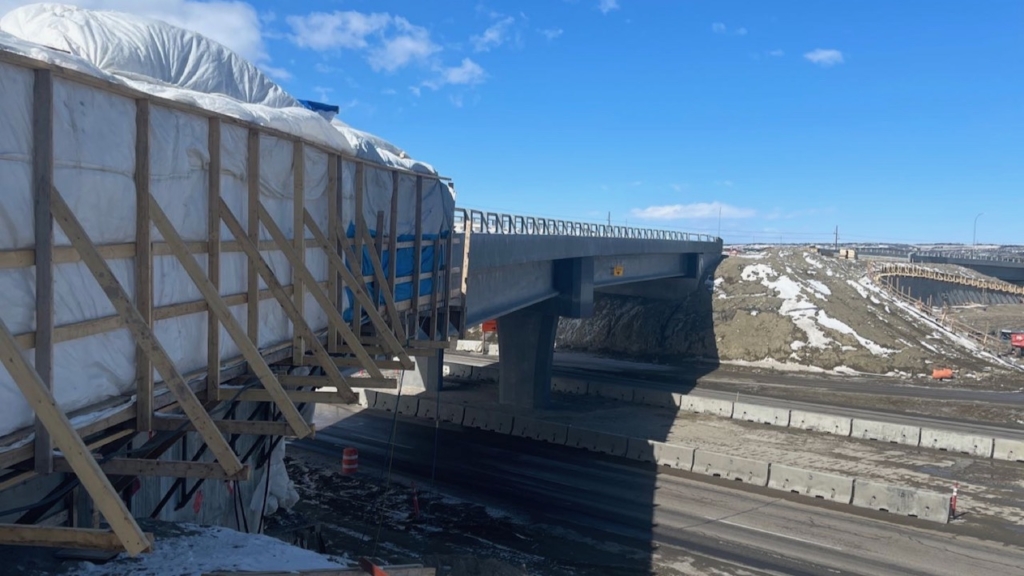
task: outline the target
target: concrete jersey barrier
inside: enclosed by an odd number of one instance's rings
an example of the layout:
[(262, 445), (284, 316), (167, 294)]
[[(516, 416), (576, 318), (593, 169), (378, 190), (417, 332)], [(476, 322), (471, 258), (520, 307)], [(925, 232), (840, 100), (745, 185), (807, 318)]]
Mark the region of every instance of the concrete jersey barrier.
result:
[(733, 403), (732, 419), (748, 421), (767, 424), (784, 427), (788, 427), (790, 423), (790, 411), (786, 409), (740, 402)]
[(790, 427), (806, 430), (834, 434), (840, 436), (850, 436), (852, 431), (852, 418), (826, 414), (797, 410), (792, 410), (790, 417)]
[(994, 440), (993, 458), (1012, 461), (1020, 461), (1024, 462), (1024, 441), (1021, 441), (998, 438)]
[(745, 458), (711, 452), (701, 449), (694, 451), (693, 472), (737, 480), (756, 485), (767, 486), (769, 475), (769, 463)]
[(514, 418), (511, 435), (562, 445), (566, 444), (568, 433), (568, 425), (527, 417), (517, 416)]
[(942, 523), (948, 523), (951, 497), (928, 491), (911, 488), (894, 486), (856, 479), (854, 483), (854, 492), (852, 502), (854, 506), (886, 511), (891, 513), (916, 517)]
[(919, 445), (921, 431), (919, 427), (892, 423), (858, 419), (854, 418), (852, 422), (852, 437), (915, 446)]
[(921, 428), (920, 446), (953, 452), (965, 453), (970, 455), (991, 458), (993, 454), (993, 438), (985, 437), (943, 430), (928, 428)]
[(627, 456), (628, 438), (624, 436), (569, 426), (568, 431), (566, 445), (617, 456)]
[(773, 463), (770, 467), (769, 474), (768, 487), (779, 490), (801, 494), (846, 504), (850, 504), (853, 496), (854, 482), (853, 478), (790, 467)]
[(731, 401), (687, 395), (680, 397), (680, 409), (684, 411), (693, 412), (731, 418), (734, 408)]

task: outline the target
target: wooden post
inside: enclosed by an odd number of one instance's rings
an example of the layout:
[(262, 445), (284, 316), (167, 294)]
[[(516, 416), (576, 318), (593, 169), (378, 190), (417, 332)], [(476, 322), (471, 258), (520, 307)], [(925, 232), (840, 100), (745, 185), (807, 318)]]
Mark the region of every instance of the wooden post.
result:
[[(383, 211), (378, 211), (376, 219), (377, 238), (373, 239), (368, 239), (367, 242), (372, 242), (374, 249), (374, 255), (378, 263), (382, 261), (383, 247), (385, 241), (384, 226), (384, 215)], [(389, 289), (386, 285), (386, 278), (382, 273), (381, 278), (374, 280), (374, 301), (373, 299), (374, 308), (379, 311), (381, 308), (381, 299), (385, 289)]]
[[(365, 289), (365, 282), (363, 282), (363, 259), (362, 232), (365, 227), (365, 219), (363, 213), (363, 206), (365, 182), (364, 164), (356, 161), (355, 180), (354, 212), (353, 216), (355, 227), (353, 243), (354, 242), (356, 260), (350, 264), (355, 268), (355, 276), (359, 283), (352, 287), (352, 292)], [(361, 335), (362, 312), (360, 302), (352, 302), (352, 330), (358, 339)]]
[[(221, 120), (212, 117), (209, 121), (209, 153), (210, 157), (208, 191), (208, 276), (211, 287), (219, 295), (220, 283), (220, 263), (221, 247), (219, 210), (221, 191)], [(207, 312), (208, 326), (207, 401), (219, 400), (220, 376), (220, 323), (216, 315), (212, 310)], [(159, 210), (155, 202), (151, 201), (153, 207)]]
[[(260, 135), (258, 129), (250, 128), (248, 134), (247, 189), (247, 227), (248, 239), (253, 245), (258, 246), (260, 229), (258, 212), (260, 183)], [(247, 333), (250, 340), (259, 348), (259, 276), (254, 264), (250, 259), (247, 265), (247, 289), (248, 293), (247, 308)], [(244, 241), (236, 236), (236, 241)]]
[[(54, 158), (53, 81), (51, 70), (36, 70), (34, 79), (32, 168), (33, 175), (35, 253), (35, 318), (36, 322), (34, 356), (35, 366), (41, 381), (49, 392), (53, 389), (54, 279), (53, 270), (54, 238), (50, 202), (53, 185)], [(47, 474), (53, 471), (53, 444), (45, 423), (37, 416), (35, 420), (34, 461), (35, 471), (41, 474)]]
[(243, 467), (232, 449), (216, 429), (211, 418), (187, 384), (156, 337), (150, 325), (145, 322), (114, 275), (109, 266), (99, 253), (82, 226), (57, 190), (52, 189), (51, 208), (54, 216), (120, 316), (124, 319), (126, 326), (131, 332), (137, 343), (149, 357), (184, 411), (208, 444), (211, 450), (229, 475), (237, 472)]
[[(398, 222), (399, 200), (399, 190), (400, 174), (396, 171), (392, 171), (392, 193), (390, 207), (390, 214), (389, 227), (390, 231), (388, 248), (389, 250), (389, 262), (387, 276), (387, 282), (393, 298), (397, 299), (397, 262), (398, 258), (397, 253), (397, 247), (399, 239)], [(401, 320), (394, 316), (392, 323), (396, 330), (401, 327)]]
[[(300, 263), (305, 264), (305, 251), (303, 217), (305, 211), (304, 192), (304, 147), (302, 141), (296, 140), (293, 147), (293, 245)], [(296, 307), (304, 316), (304, 292), (302, 280), (293, 268), (292, 273), (293, 296)], [(293, 342), (293, 363), (300, 366), (305, 353), (305, 348), (302, 337), (294, 329)]]
[(147, 550), (151, 544), (121, 500), (65, 414), (57, 405), (52, 394), (38, 374), (23, 357), (6, 325), (0, 319), (0, 360), (36, 414), (50, 433), (54, 443), (61, 451), (124, 547), (130, 554), (135, 555)]
[(226, 329), (238, 346), (250, 369), (260, 380), (264, 387), (275, 400), (286, 420), (292, 427), (298, 437), (304, 437), (310, 434), (311, 430), (298, 410), (290, 400), (257, 348), (247, 337), (246, 333), (220, 297), (216, 287), (204, 276), (201, 268), (168, 218), (156, 202), (151, 202), (151, 217), (157, 228), (168, 243), (176, 257), (202, 294), (209, 308), (209, 316), (215, 319), (212, 324), (219, 332), (219, 324), (223, 324)]
[(439, 280), (439, 276), (441, 256), (441, 239), (439, 234), (435, 239), (433, 245), (433, 262), (431, 280), (430, 313), (430, 325), (431, 329), (430, 340), (436, 340), (438, 332), (438, 323), (439, 315), (438, 311), (439, 295), (441, 288)]
[[(325, 193), (328, 200), (328, 226), (329, 246), (323, 248), (328, 251), (337, 250), (339, 222), (338, 208), (340, 204), (341, 192), (339, 175), (340, 157), (332, 154), (328, 158), (328, 181)], [(343, 299), (340, 278), (340, 271), (332, 258), (328, 263), (328, 293), (336, 302), (339, 310), (343, 310)], [(335, 330), (329, 330), (327, 340), (328, 350), (332, 353), (336, 353), (339, 347), (338, 336)]]
[[(149, 325), (153, 326), (153, 271), (151, 227), (149, 218), (150, 186), (150, 102), (144, 99), (136, 100), (136, 164), (135, 168), (136, 210), (135, 299), (135, 304), (144, 322)], [(150, 358), (140, 347), (136, 347), (137, 413), (137, 430), (148, 431), (152, 430), (153, 406), (153, 367)]]
[(415, 194), (415, 220), (413, 262), (413, 273), (411, 299), (411, 316), (413, 323), (410, 339), (414, 339), (418, 337), (420, 310), (419, 300), (422, 269), (422, 237), (423, 233), (422, 224), (423, 209), (422, 205), (423, 199), (423, 176), (417, 176)]

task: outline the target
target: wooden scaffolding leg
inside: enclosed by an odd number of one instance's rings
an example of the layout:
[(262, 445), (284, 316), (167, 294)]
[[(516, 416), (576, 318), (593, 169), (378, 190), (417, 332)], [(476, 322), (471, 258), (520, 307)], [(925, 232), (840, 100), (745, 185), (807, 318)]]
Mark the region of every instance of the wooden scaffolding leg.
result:
[[(135, 304), (147, 326), (153, 324), (153, 298), (152, 247), (151, 228), (149, 220), (150, 176), (150, 100), (141, 99), (136, 101), (136, 169), (135, 174), (136, 196), (136, 245), (135, 268)], [(137, 411), (137, 427), (139, 431), (148, 431), (152, 430), (154, 381), (152, 364), (148, 356), (140, 347), (136, 349)]]
[[(244, 234), (244, 230), (229, 208), (222, 200), (221, 205), (220, 216), (236, 239), (249, 260), (251, 266), (256, 270), (297, 330), (304, 333), (314, 353), (314, 356), (338, 391), (349, 395), (349, 402), (355, 402), (357, 398), (320, 341), (299, 312), (293, 302), (264, 259), (256, 246)], [(383, 374), (374, 367), (375, 372), (368, 370), (373, 378), (383, 381)]]
[[(301, 438), (310, 435), (312, 431), (277, 379), (254, 343), (249, 340), (244, 329), (231, 313), (229, 309), (220, 296), (217, 289), (205, 275), (195, 258), (190, 252), (178, 232), (154, 199), (150, 203), (152, 220), (175, 256), (184, 268), (205, 299), (211, 315), (216, 317), (239, 347), (242, 355), (280, 409), (285, 419), (292, 428), (296, 436)], [(218, 323), (213, 323), (213, 327), (219, 331)]]
[[(51, 70), (36, 70), (34, 85), (33, 142), (33, 176), (36, 286), (35, 291), (35, 307), (36, 327), (34, 353), (35, 368), (47, 390), (52, 390), (53, 381), (54, 287), (53, 264), (54, 243), (53, 234), (53, 222), (49, 206), (53, 183), (54, 156), (53, 139), (53, 82)], [(35, 472), (47, 474), (53, 471), (53, 445), (46, 425), (37, 416), (35, 424), (34, 457)]]
[(218, 431), (211, 418), (175, 366), (153, 332), (152, 328), (144, 320), (85, 231), (57, 189), (53, 189), (51, 201), (53, 215), (81, 257), (134, 337), (137, 344), (150, 359), (177, 400), (181, 408), (192, 422), (222, 466), (227, 474), (236, 474), (243, 467), (237, 456), (224, 438)]
[(46, 387), (35, 370), (27, 363), (7, 326), (0, 320), (0, 359), (18, 387), (48, 431), (54, 443), (60, 450), (128, 553), (134, 555), (149, 550), (150, 542), (123, 503), (115, 490), (62, 410), (58, 408), (52, 394)]
[[(344, 340), (361, 363), (363, 368), (375, 378), (384, 378), (356, 335), (349, 329), (340, 313), (332, 304), (306, 266), (300, 261), (284, 235), (263, 205), (259, 206), (261, 223), (265, 226), (278, 247), (285, 255), (293, 269), (297, 271), (306, 283), (311, 294), (327, 315), (329, 325), (333, 324), (334, 328), (341, 332)], [(414, 366), (413, 362), (409, 358), (408, 368)]]

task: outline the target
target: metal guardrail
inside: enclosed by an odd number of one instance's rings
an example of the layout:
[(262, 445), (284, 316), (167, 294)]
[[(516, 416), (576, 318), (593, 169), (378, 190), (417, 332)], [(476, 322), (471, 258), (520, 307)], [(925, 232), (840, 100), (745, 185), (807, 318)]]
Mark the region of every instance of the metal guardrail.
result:
[(941, 258), (984, 261), (1018, 263), (1024, 263), (1024, 257), (1004, 256), (997, 256), (982, 254), (977, 254), (970, 251), (931, 251), (929, 252), (914, 252), (913, 257)]
[(456, 208), (455, 213), (454, 229), (458, 234), (468, 229), (475, 234), (487, 234), (552, 235), (636, 239), (648, 239), (707, 242), (721, 242), (720, 238), (706, 234), (690, 233), (679, 231), (611, 225), (490, 212), (470, 209)]

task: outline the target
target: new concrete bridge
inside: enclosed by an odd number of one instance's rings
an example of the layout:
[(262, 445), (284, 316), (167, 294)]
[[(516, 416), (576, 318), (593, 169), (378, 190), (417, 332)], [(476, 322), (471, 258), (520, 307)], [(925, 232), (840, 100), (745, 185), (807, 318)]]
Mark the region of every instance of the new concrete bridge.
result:
[[(456, 209), (456, 226), (468, 248), (468, 262), (464, 273), (466, 293), (463, 311), (467, 328), (496, 318), (502, 358), (500, 369), (500, 402), (532, 407), (545, 405), (549, 395), (556, 328), (560, 317), (581, 318), (591, 315), (595, 291), (668, 299), (681, 298), (702, 287), (721, 258), (723, 244), (719, 238), (701, 234), (565, 221)], [(419, 361), (417, 382), (429, 389), (437, 389), (443, 360), (440, 356)]]
[(969, 268), (983, 274), (1008, 282), (1024, 286), (1024, 257), (992, 256), (974, 253), (970, 251), (960, 252), (918, 252), (910, 255), (909, 261), (917, 263), (931, 263), (952, 264)]

